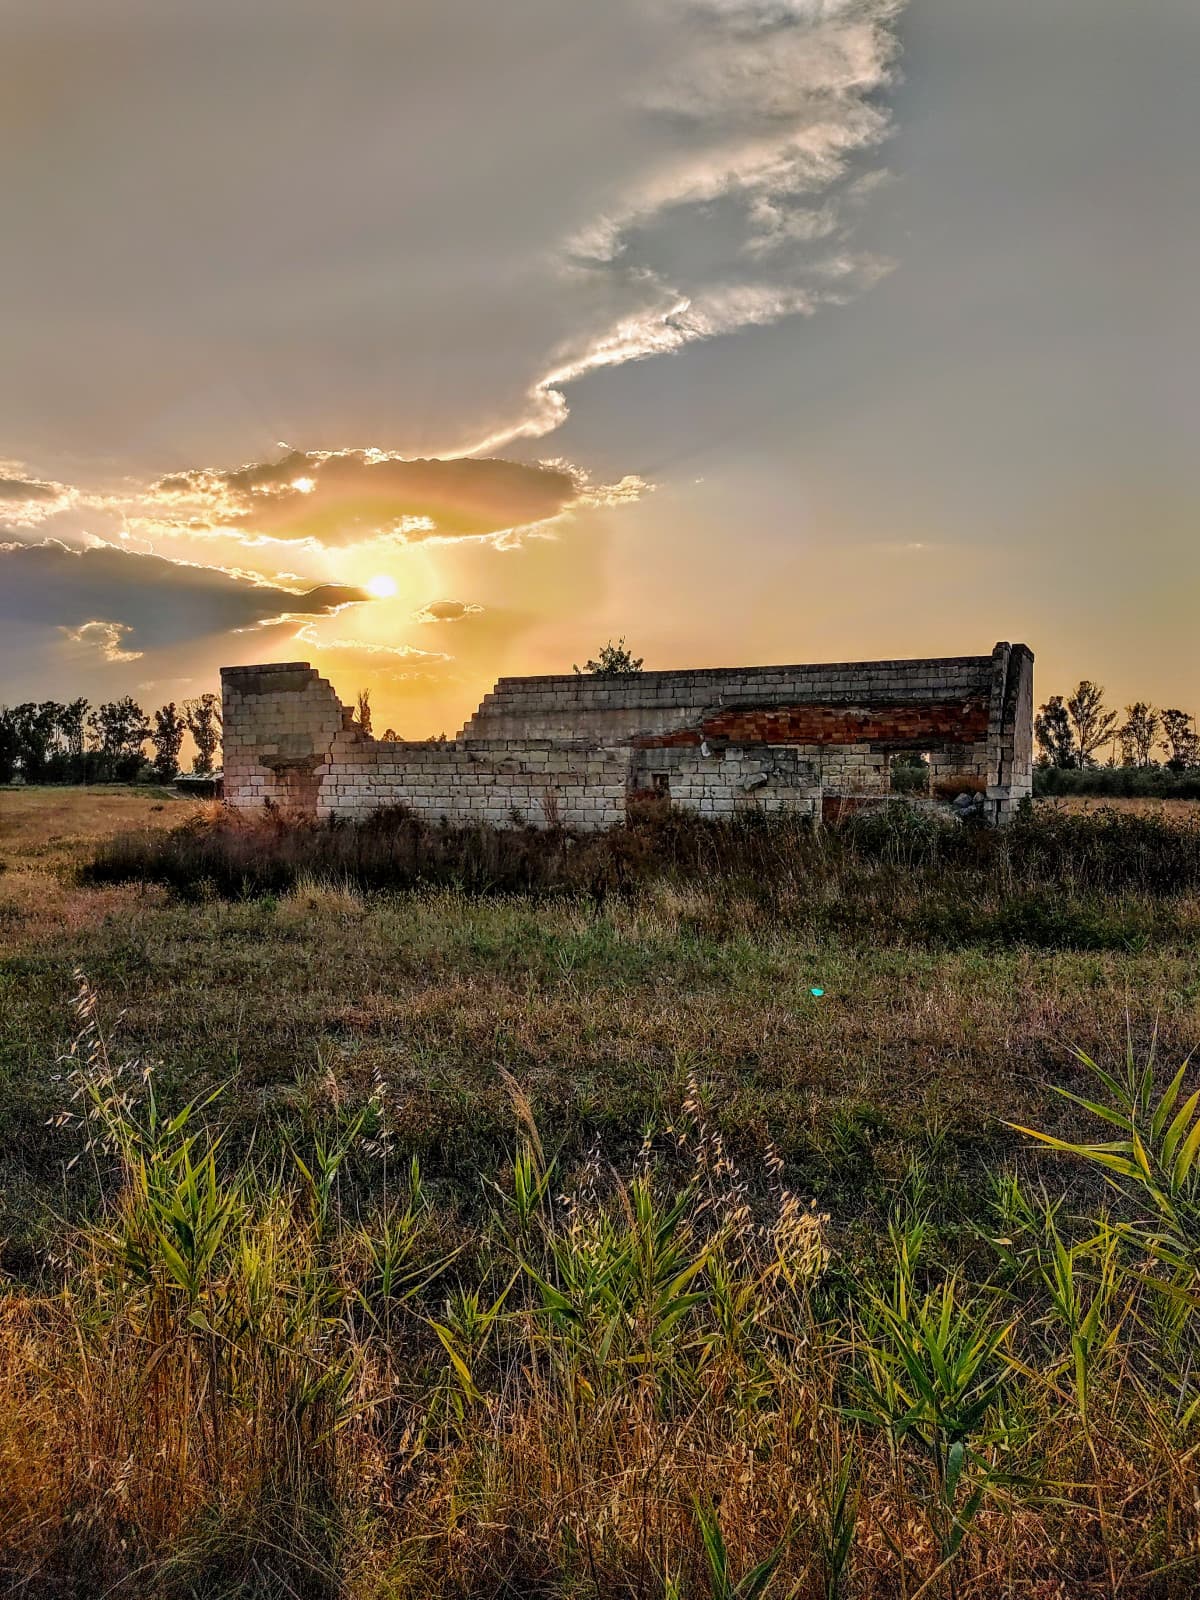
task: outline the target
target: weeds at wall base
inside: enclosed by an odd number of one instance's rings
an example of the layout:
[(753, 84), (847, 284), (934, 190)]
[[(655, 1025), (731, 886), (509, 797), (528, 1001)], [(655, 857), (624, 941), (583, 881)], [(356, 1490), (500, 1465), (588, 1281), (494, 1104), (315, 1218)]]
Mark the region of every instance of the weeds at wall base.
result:
[(725, 904), (757, 909), (787, 924), (887, 941), (1096, 950), (1138, 948), (1179, 932), (1174, 901), (1200, 888), (1200, 826), (1104, 812), (1080, 816), (1024, 816), (1003, 831), (943, 821), (900, 805), (818, 829), (804, 819), (753, 817), (711, 823), (659, 809), (598, 837), (551, 830), (434, 827), (399, 809), (383, 810), (361, 823), (297, 821), (277, 812), (253, 822), (219, 811), (174, 830), (120, 835), (102, 844), (82, 874), (89, 883), (156, 882), (189, 899), (281, 896), (314, 881), (366, 892), (450, 886), (472, 894), (591, 898), (596, 904), (659, 882), (723, 887)]

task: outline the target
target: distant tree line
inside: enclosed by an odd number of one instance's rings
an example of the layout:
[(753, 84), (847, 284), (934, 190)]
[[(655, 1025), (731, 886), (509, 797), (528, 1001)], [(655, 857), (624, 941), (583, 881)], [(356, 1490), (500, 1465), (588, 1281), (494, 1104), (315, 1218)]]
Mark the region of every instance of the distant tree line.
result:
[(178, 705), (171, 701), (148, 714), (130, 696), (92, 706), (88, 700), (28, 702), (0, 709), (0, 782), (55, 783), (127, 782), (152, 778), (167, 784), (178, 776), (184, 736), (190, 733), (196, 748), (191, 770), (198, 775), (212, 775), (217, 765), (221, 742), (220, 696), (209, 692)]
[(1125, 706), (1123, 714), (1105, 705), (1103, 686), (1084, 679), (1070, 696), (1053, 695), (1039, 709), (1034, 726), (1038, 750), (1037, 787), (1043, 792), (1088, 791), (1100, 793), (1177, 792), (1200, 785), (1200, 739), (1193, 716), (1179, 707), (1159, 708), (1141, 699)]

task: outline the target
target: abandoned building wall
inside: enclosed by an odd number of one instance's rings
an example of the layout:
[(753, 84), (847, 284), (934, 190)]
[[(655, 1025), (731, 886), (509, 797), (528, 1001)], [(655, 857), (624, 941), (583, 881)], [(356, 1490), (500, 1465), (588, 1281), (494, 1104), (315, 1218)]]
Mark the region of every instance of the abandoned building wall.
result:
[(993, 673), (988, 736), (987, 795), (992, 819), (999, 823), (1007, 822), (1032, 791), (1033, 749), (1033, 655), (1026, 645), (998, 643), (993, 653)]
[(669, 799), (672, 805), (704, 815), (727, 815), (741, 810), (794, 811), (805, 816), (815, 814), (821, 806), (820, 764), (810, 754), (793, 748), (751, 749), (734, 746), (723, 749), (679, 745), (632, 749), (629, 786), (634, 794)]
[(348, 716), (330, 684), (306, 662), (222, 669), (222, 698), (224, 793), (227, 803), (244, 810), (260, 807), (268, 800), (289, 809), (313, 811), (317, 797), (316, 771), (326, 758), (333, 739)]
[[(689, 671), (643, 672), (615, 678), (574, 675), (500, 679), (462, 730), (464, 740), (501, 737), (590, 738), (602, 743), (621, 743), (637, 735), (688, 729), (705, 713), (756, 707), (879, 707), (882, 712), (943, 702), (949, 715), (967, 699), (975, 702), (983, 724), (974, 737), (985, 737), (994, 668), (992, 655), (936, 659)], [(825, 743), (826, 734), (814, 727), (810, 738)]]
[(223, 670), (226, 801), (244, 810), (272, 802), (314, 814), (361, 816), (384, 804), (404, 804), (429, 819), (602, 828), (623, 820), (628, 797), (646, 793), (669, 795), (672, 804), (712, 816), (748, 809), (830, 814), (830, 801), (864, 803), (890, 793), (892, 760), (898, 751), (918, 752), (929, 761), (931, 787), (982, 791), (988, 817), (1005, 822), (1032, 790), (1032, 655), (1025, 646), (1003, 643), (988, 656), (817, 666), (639, 674), (621, 679), (560, 677), (500, 680), (455, 742), (387, 743), (365, 737), (328, 683), (304, 662)]
[(516, 818), (543, 827), (550, 819), (578, 829), (605, 828), (625, 819), (629, 752), (525, 740), (464, 744), (380, 742), (365, 737), (329, 683), (305, 662), (222, 670), (225, 802), (238, 809), (253, 811), (269, 801), (283, 808), (313, 814), (359, 817), (384, 804), (403, 804), (430, 820), (508, 824)]
[(471, 744), (431, 742), (395, 743), (366, 739), (357, 727), (346, 727), (335, 736), (326, 761), (318, 771), (317, 813), (361, 817), (383, 805), (404, 805), (429, 821), (545, 826), (553, 822), (585, 831), (611, 826), (625, 819), (627, 792), (628, 755), (626, 751), (556, 745), (548, 741), (496, 741)]

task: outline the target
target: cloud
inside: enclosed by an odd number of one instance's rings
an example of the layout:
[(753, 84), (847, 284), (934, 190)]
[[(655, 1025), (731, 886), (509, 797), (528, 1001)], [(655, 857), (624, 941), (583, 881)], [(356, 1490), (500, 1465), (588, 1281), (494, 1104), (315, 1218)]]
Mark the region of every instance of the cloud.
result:
[[(348, 605), (370, 600), (363, 589), (328, 584), (302, 592), (156, 556), (140, 554), (101, 543), (75, 550), (57, 541), (0, 544), (0, 621), (40, 624), (63, 631), (77, 642), (110, 647), (119, 653), (105, 656), (110, 662), (215, 636), (264, 627), (294, 619), (331, 615)], [(118, 630), (106, 636), (101, 629)]]
[(371, 449), (349, 449), (337, 452), (292, 450), (274, 461), (247, 464), (231, 471), (200, 469), (171, 474), (150, 485), (145, 498), (148, 512), (190, 520), (199, 508), (209, 517), (209, 525), (232, 527), (247, 536), (290, 541), (308, 540), (322, 547), (358, 544), (386, 537), (410, 544), (431, 539), (500, 538), (560, 516), (588, 491), (585, 476), (563, 463), (536, 465), (511, 460), (470, 457), (410, 459)]
[(144, 653), (139, 650), (125, 650), (122, 646), (123, 638), (134, 630), (131, 625), (113, 621), (91, 620), (75, 628), (63, 626), (61, 630), (70, 642), (98, 650), (103, 660), (112, 663), (120, 663), (141, 659)]
[(295, 640), (325, 654), (335, 653), (341, 656), (375, 659), (380, 658), (406, 662), (430, 664), (450, 661), (451, 657), (443, 652), (431, 651), (405, 644), (392, 645), (349, 638), (324, 638), (313, 624), (304, 624), (295, 635)]
[(484, 609), (481, 605), (451, 600), (441, 600), (430, 603), (413, 614), (413, 620), (421, 624), (442, 622), (443, 623), (458, 621), (470, 615), (481, 614)]
[(861, 171), (861, 162), (889, 135), (889, 115), (880, 95), (891, 84), (898, 46), (894, 26), (905, 0), (659, 0), (657, 7), (679, 30), (676, 60), (643, 94), (638, 111), (649, 126), (645, 159), (612, 194), (606, 208), (568, 236), (560, 255), (561, 276), (603, 308), (561, 340), (553, 361), (527, 392), (528, 409), (518, 423), (492, 431), (477, 448), (494, 450), (515, 437), (538, 437), (560, 426), (569, 412), (564, 387), (591, 371), (673, 353), (692, 343), (806, 313), (869, 287), (889, 265), (848, 245), (848, 222), (880, 174)]
[(52, 483), (11, 477), (0, 476), (0, 501), (18, 501), (45, 502), (57, 499), (60, 492), (60, 486)]
[(3, 508), (6, 521), (14, 527), (29, 529), (43, 523), (73, 504), (76, 494), (68, 485), (27, 476), (18, 462), (0, 460), (0, 504)]
[(293, 649), (319, 664), (322, 670), (341, 681), (343, 687), (352, 674), (394, 686), (417, 683), (430, 684), (443, 677), (445, 667), (455, 659), (445, 652), (433, 651), (406, 644), (390, 644), (345, 637), (324, 637), (318, 625), (306, 622), (294, 636)]
[[(468, 454), (471, 441), (545, 433), (567, 414), (563, 387), (597, 366), (680, 349), (658, 326), (681, 303), (691, 313), (674, 326), (685, 344), (747, 326), (713, 310), (749, 286), (782, 317), (824, 302), (824, 259), (859, 260), (848, 236), (852, 192), (888, 134), (901, 0), (617, 0), (590, 7), (543, 0), (486, 9), (462, 0), (414, 0), (385, 22), (378, 0), (347, 0), (277, 29), (259, 27), (252, 8), (218, 0), (204, 8), (170, 7), (131, 53), (111, 19), (48, 42), (43, 30), (17, 30), (7, 42), (14, 75), (31, 88), (7, 107), (10, 137), (0, 145), (0, 178), (16, 212), (40, 217), (45, 227), (15, 231), (1, 263), (10, 300), (29, 310), (5, 346), (10, 379), (0, 392), (0, 440), (57, 477), (83, 459), (117, 475), (158, 472), (171, 459), (223, 462), (242, 447), (261, 460), (268, 440), (373, 440), (411, 456)], [(43, 149), (72, 206), (49, 203), (41, 169), (21, 153)], [(196, 196), (219, 196), (205, 211), (205, 250), (195, 249)], [(252, 471), (240, 486), (252, 490), (273, 481)], [(396, 94), (396, 61), (403, 60), (406, 92)]]

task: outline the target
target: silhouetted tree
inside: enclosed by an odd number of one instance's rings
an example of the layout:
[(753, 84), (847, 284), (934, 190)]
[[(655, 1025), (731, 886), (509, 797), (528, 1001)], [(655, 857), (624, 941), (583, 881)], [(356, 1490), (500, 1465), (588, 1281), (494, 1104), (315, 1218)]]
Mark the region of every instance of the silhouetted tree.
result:
[(57, 702), (47, 701), (42, 703), (26, 702), (15, 706), (9, 713), (16, 742), (16, 760), (21, 774), (26, 782), (35, 782), (47, 777), (59, 715), (62, 709)]
[(1200, 736), (1196, 733), (1193, 716), (1177, 708), (1166, 708), (1161, 713), (1162, 730), (1161, 745), (1168, 757), (1167, 766), (1175, 771), (1181, 771), (1200, 764)]
[(215, 758), (220, 747), (222, 727), (219, 695), (209, 692), (186, 702), (184, 709), (188, 729), (196, 745), (196, 754), (193, 761), (193, 771), (199, 775), (210, 775), (215, 769)]
[(7, 706), (0, 709), (0, 783), (10, 784), (17, 775), (19, 767), (19, 740), (16, 726), (12, 712)]
[(152, 732), (142, 709), (130, 696), (117, 701), (103, 703), (93, 710), (88, 717), (88, 729), (96, 743), (102, 775), (107, 778), (129, 781), (135, 778), (144, 758), (144, 744)]
[(1160, 712), (1148, 703), (1139, 701), (1125, 707), (1126, 720), (1116, 731), (1125, 764), (1146, 767), (1152, 764), (1153, 749), (1158, 740), (1161, 724)]
[(39, 707), (39, 722), (50, 725), (50, 739), (41, 775), (49, 782), (82, 782), (86, 774), (85, 737), (84, 724), (89, 702), (79, 699), (65, 704), (49, 701), (41, 703)]
[(1040, 709), (1035, 719), (1035, 734), (1044, 762), (1051, 766), (1062, 768), (1073, 768), (1079, 764), (1077, 743), (1070, 713), (1061, 695), (1050, 698)]
[(1086, 679), (1080, 681), (1074, 693), (1065, 701), (1074, 735), (1077, 763), (1081, 767), (1096, 766), (1095, 752), (1111, 739), (1118, 719), (1115, 711), (1108, 710), (1103, 703), (1104, 688)]
[(610, 641), (601, 648), (597, 658), (588, 660), (582, 669), (576, 663), (573, 670), (578, 675), (589, 674), (602, 677), (617, 677), (641, 672), (644, 658), (634, 658), (623, 637), (615, 644)]
[(372, 723), (369, 688), (359, 689), (356, 699), (356, 720), (365, 737), (372, 737)]
[(61, 709), (59, 720), (59, 732), (65, 753), (73, 760), (77, 762), (81, 760), (85, 751), (85, 726), (90, 707), (87, 698), (80, 698), (64, 705)]
[(154, 711), (154, 725), (149, 737), (155, 749), (153, 764), (156, 777), (163, 783), (170, 783), (179, 773), (179, 759), (183, 738), (187, 728), (187, 718), (177, 710), (174, 701)]

